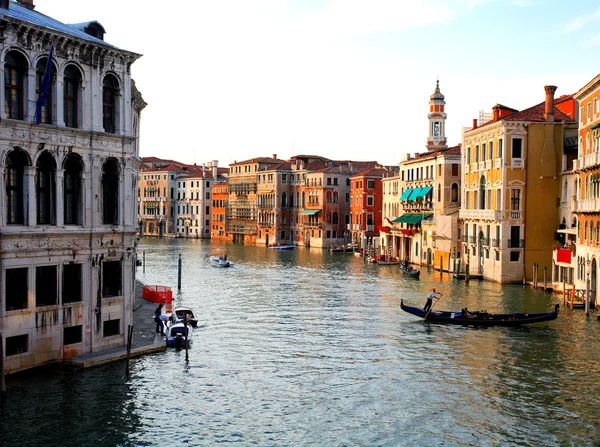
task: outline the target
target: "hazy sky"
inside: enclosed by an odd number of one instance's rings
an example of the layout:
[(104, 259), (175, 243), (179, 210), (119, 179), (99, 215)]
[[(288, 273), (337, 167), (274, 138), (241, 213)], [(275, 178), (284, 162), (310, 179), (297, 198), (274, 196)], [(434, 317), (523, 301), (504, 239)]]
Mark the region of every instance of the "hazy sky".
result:
[(425, 151), (428, 103), (438, 77), (446, 102), (448, 144), (453, 145), (461, 142), (462, 126), (469, 126), (480, 110), (489, 112), (497, 102), (520, 110), (544, 101), (544, 85), (558, 85), (557, 96), (573, 93), (599, 73), (600, 27), (600, 5), (597, 1), (533, 0), (216, 0), (102, 0), (35, 0), (36, 10), (68, 24), (96, 20), (106, 28), (106, 42), (143, 55), (131, 69), (137, 85), (149, 106), (143, 111), (140, 153), (199, 164), (217, 158), (221, 166), (254, 157), (276, 155), (285, 159), (298, 154), (315, 154), (334, 159), (376, 160), (384, 164), (397, 164), (403, 154)]

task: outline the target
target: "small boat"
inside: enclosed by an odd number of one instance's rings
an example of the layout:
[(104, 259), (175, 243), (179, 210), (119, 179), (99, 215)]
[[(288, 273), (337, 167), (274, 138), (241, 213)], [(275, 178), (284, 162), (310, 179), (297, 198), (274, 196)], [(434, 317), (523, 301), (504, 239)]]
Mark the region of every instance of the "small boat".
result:
[(173, 309), (172, 316), (172, 321), (183, 321), (185, 315), (187, 318), (187, 322), (191, 324), (195, 328), (198, 326), (198, 321), (194, 314), (193, 310), (191, 308), (183, 306), (179, 306)]
[(418, 279), (420, 277), (421, 271), (417, 270), (412, 267), (406, 267), (404, 264), (400, 263), (400, 268), (402, 271), (403, 275), (407, 276), (408, 277), (416, 278)]
[(522, 313), (500, 314), (490, 314), (484, 311), (469, 312), (437, 311), (430, 311), (429, 314), (420, 308), (405, 305), (401, 299), (401, 309), (408, 313), (425, 319), (432, 322), (460, 325), (475, 326), (496, 326), (511, 327), (557, 319), (559, 305), (556, 303), (554, 311), (541, 313)]
[(355, 256), (362, 257), (363, 255), (363, 251), (359, 249), (354, 249), (353, 251), (353, 255)]
[(295, 249), (295, 245), (273, 245), (275, 246), (270, 246), (269, 248), (277, 250), (293, 250)]
[[(167, 347), (185, 348), (185, 338), (186, 340), (185, 330), (186, 326), (184, 325), (183, 321), (179, 320), (169, 326), (166, 331), (166, 343)], [(191, 324), (187, 324), (187, 344), (189, 349), (192, 342), (192, 338), (193, 328)]]
[(221, 268), (229, 267), (233, 265), (231, 262), (226, 259), (222, 257), (214, 256), (210, 256), (210, 261), (212, 262), (213, 266)]
[(354, 246), (352, 245), (348, 245), (344, 246), (332, 247), (328, 250), (332, 253), (353, 253), (354, 251)]
[(396, 265), (400, 264), (400, 261), (398, 259), (390, 258), (388, 259), (376, 259), (376, 264), (379, 265)]

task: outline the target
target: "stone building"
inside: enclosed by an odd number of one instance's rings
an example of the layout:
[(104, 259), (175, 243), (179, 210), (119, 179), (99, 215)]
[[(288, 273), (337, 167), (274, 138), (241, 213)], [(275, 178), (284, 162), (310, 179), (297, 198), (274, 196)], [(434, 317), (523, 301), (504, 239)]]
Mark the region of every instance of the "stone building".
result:
[[(35, 11), (32, 0), (11, 1), (0, 0), (0, 55), (4, 68), (0, 73), (4, 87), (0, 92), (0, 153), (2, 161), (0, 199), (0, 252), (1, 280), (0, 331), (3, 336), (6, 372), (13, 372), (83, 353), (125, 345), (127, 326), (131, 324), (136, 260), (136, 194), (139, 164), (138, 136), (141, 111), (146, 105), (131, 78), (130, 67), (141, 55), (115, 47), (103, 40), (104, 28), (97, 22), (67, 25)], [(45, 106), (36, 107), (39, 92), (43, 92), (46, 67), (51, 74)], [(40, 123), (34, 124), (37, 107)]]

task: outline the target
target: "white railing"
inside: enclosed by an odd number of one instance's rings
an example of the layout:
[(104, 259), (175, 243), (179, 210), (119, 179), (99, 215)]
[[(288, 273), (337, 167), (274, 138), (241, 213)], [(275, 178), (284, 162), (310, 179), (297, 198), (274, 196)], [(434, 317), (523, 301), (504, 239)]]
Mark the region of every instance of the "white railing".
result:
[(524, 166), (524, 160), (521, 158), (512, 158), (511, 161), (511, 167), (516, 168), (523, 168)]
[(583, 157), (577, 159), (573, 161), (573, 170), (579, 170), (588, 167), (592, 167), (600, 164), (600, 152), (596, 152), (587, 155)]
[(465, 164), (464, 168), (464, 172), (467, 173), (469, 173), (469, 164)]
[(600, 210), (600, 198), (593, 199), (587, 199), (577, 200), (575, 203), (575, 211), (599, 212), (597, 211)]
[(502, 220), (503, 216), (502, 211), (492, 210), (460, 210), (459, 213), (460, 218), (464, 219), (485, 220), (491, 220), (498, 221)]
[(471, 166), (471, 171), (474, 172), (478, 170), (478, 163), (476, 162), (477, 163), (472, 163)]
[(490, 170), (492, 167), (492, 160), (486, 160), (485, 162), (485, 166), (486, 170)]
[(436, 220), (434, 219), (426, 219), (422, 220), (422, 225), (436, 225)]
[(374, 225), (366, 225), (366, 231), (374, 231)]
[(511, 210), (509, 213), (510, 219), (520, 219), (521, 217), (521, 211), (517, 211)]
[(480, 171), (485, 169), (485, 162), (481, 161), (478, 164), (478, 170), (480, 170)]
[(495, 168), (501, 168), (502, 166), (502, 160), (501, 158), (497, 158), (496, 160), (495, 158)]

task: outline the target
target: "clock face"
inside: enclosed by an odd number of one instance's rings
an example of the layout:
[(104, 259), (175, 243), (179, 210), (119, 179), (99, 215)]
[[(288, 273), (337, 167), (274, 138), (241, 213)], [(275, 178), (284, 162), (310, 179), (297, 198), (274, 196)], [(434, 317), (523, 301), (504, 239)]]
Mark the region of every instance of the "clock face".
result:
[(433, 125), (433, 136), (439, 138), (440, 136), (440, 123), (438, 122), (434, 122)]

